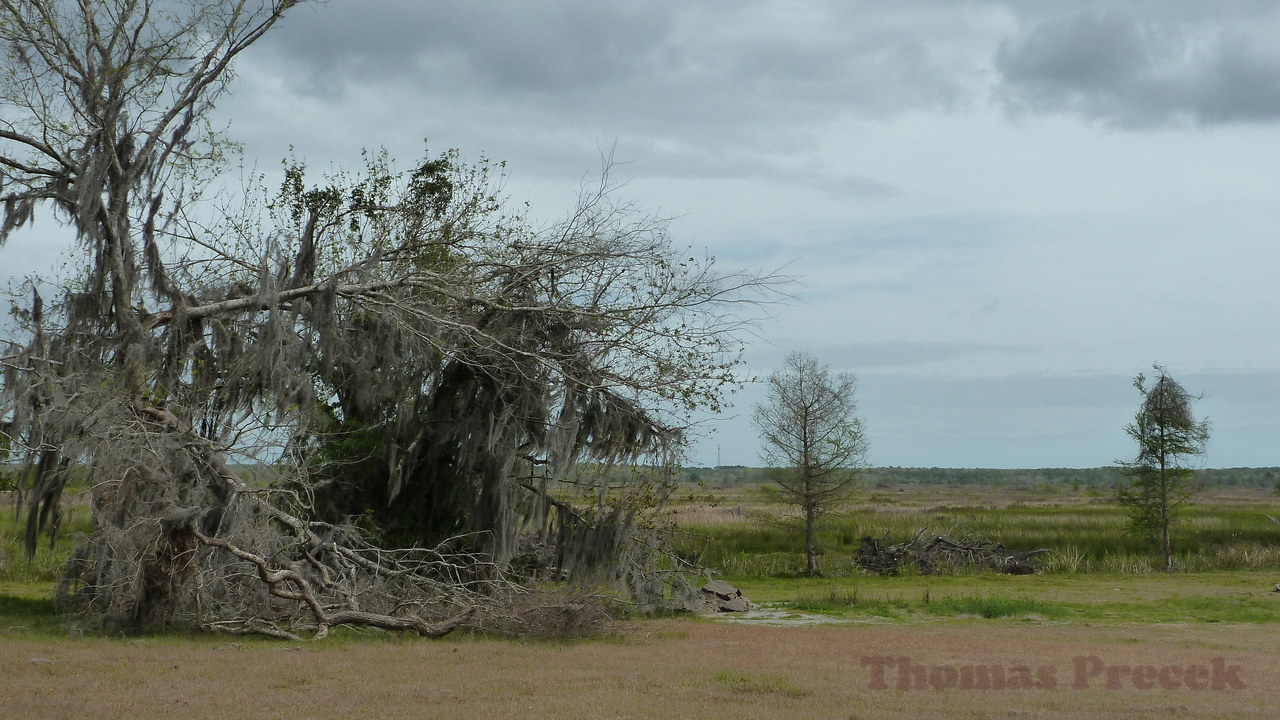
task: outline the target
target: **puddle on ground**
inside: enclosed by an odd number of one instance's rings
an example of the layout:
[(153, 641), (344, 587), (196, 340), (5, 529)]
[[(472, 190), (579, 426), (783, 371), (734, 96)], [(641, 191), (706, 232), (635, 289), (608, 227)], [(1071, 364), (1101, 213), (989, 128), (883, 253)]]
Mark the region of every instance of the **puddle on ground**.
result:
[(852, 622), (847, 618), (839, 618), (828, 615), (801, 612), (791, 609), (765, 604), (760, 609), (744, 612), (722, 612), (711, 616), (713, 620), (721, 622), (741, 624), (752, 624), (774, 626), (795, 626), (842, 623)]

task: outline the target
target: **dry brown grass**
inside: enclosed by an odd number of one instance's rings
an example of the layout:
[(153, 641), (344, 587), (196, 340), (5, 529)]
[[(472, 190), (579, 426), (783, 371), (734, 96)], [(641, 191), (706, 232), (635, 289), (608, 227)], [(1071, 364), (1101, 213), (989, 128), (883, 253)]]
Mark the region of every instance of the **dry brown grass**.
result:
[[(1047, 718), (1078, 717), (1175, 718), (1272, 718), (1280, 701), (1280, 669), (1274, 661), (1280, 628), (1256, 625), (1083, 627), (1079, 625), (962, 624), (903, 628), (835, 627), (772, 628), (671, 621), (648, 627), (649, 634), (629, 642), (529, 643), (464, 638), (411, 642), (353, 642), (297, 646), (158, 640), (136, 642), (86, 639), (43, 644), (0, 633), (0, 716), (7, 718), (256, 718), (354, 717), (415, 718), (891, 718)], [(1049, 665), (1056, 668), (1059, 687), (1051, 690), (873, 690), (862, 658), (873, 655), (904, 656), (923, 665)], [(1071, 690), (1073, 656), (1097, 656), (1107, 663), (1134, 665), (1199, 664), (1218, 657), (1238, 666), (1247, 689), (1217, 691)]]
[(666, 511), (662, 517), (673, 522), (676, 526), (683, 527), (694, 526), (703, 528), (727, 525), (737, 525), (754, 522), (759, 516), (773, 517), (788, 514), (789, 508), (757, 502), (746, 501), (723, 505), (703, 503), (692, 503), (675, 506)]

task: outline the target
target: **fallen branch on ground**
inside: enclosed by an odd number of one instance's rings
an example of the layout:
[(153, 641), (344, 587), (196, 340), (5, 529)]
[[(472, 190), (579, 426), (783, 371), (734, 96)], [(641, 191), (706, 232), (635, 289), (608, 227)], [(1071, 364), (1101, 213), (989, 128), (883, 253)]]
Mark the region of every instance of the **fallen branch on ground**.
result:
[(913, 565), (920, 574), (933, 575), (950, 568), (979, 568), (1007, 574), (1031, 574), (1039, 571), (1039, 555), (1049, 552), (1048, 548), (1021, 551), (1006, 549), (1002, 543), (979, 538), (963, 538), (956, 540), (940, 535), (928, 535), (927, 529), (917, 532), (913, 538), (897, 544), (885, 544), (882, 539), (865, 536), (854, 561), (861, 568), (883, 574), (898, 574), (905, 567)]
[(205, 545), (223, 549), (240, 559), (253, 563), (257, 567), (260, 579), (267, 584), (271, 595), (285, 599), (298, 601), (305, 604), (317, 620), (317, 629), (314, 639), (320, 639), (328, 635), (332, 627), (343, 625), (365, 626), (397, 631), (413, 631), (424, 637), (443, 637), (471, 618), (477, 612), (474, 606), (461, 614), (437, 623), (430, 623), (410, 613), (402, 617), (350, 610), (328, 611), (321, 605), (310, 582), (299, 573), (288, 569), (272, 569), (262, 556), (242, 549), (224, 540), (204, 535), (193, 521), (188, 527), (196, 539)]

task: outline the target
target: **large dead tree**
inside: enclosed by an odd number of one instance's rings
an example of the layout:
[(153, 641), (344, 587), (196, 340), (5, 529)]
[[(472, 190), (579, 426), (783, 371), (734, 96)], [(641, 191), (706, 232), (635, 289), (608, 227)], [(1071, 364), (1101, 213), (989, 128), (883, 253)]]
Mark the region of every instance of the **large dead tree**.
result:
[[(739, 310), (775, 279), (729, 272), (675, 251), (664, 222), (614, 202), (606, 173), (562, 223), (540, 228), (504, 211), (489, 164), (465, 167), (454, 153), (425, 160), (403, 173), (374, 153), (363, 173), (311, 182), (300, 163), (289, 165), (279, 194), (249, 190), (235, 208), (203, 202), (198, 191), (218, 169), (219, 139), (206, 131), (205, 116), (227, 79), (231, 61), (279, 20), (293, 2), (0, 1), (0, 37), (7, 53), (0, 88), (0, 191), (4, 238), (48, 203), (74, 232), (88, 260), (49, 303), (38, 292), (17, 312), (30, 338), (5, 352), (0, 412), (25, 465), (21, 475), (29, 548), (57, 522), (61, 495), (75, 471), (89, 473), (94, 530), (74, 554), (58, 597), (78, 621), (117, 632), (173, 625), (292, 636), (353, 624), (438, 635), (465, 621), (511, 627), (512, 599), (528, 591), (509, 561), (541, 551), (549, 560), (528, 567), (581, 580), (621, 577), (642, 600), (662, 594), (653, 574), (654, 544), (632, 541), (637, 509), (660, 502), (679, 455), (688, 413), (717, 405), (737, 360), (737, 333), (747, 322)], [(591, 485), (592, 504), (572, 503), (553, 491), (570, 478)]]

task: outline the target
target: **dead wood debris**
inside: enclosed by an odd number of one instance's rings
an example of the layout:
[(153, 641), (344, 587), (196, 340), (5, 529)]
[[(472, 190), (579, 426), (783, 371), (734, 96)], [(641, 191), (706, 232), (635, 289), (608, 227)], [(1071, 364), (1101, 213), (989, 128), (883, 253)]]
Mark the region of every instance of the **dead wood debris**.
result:
[(984, 538), (963, 537), (959, 539), (952, 539), (942, 535), (930, 534), (925, 528), (909, 540), (894, 544), (886, 544), (883, 538), (864, 537), (855, 558), (855, 564), (863, 569), (887, 575), (899, 574), (909, 567), (914, 567), (918, 573), (926, 575), (940, 574), (949, 570), (978, 568), (1006, 574), (1032, 574), (1040, 571), (1040, 556), (1049, 552), (1048, 548), (1029, 550), (1010, 550), (1000, 542), (993, 542)]

